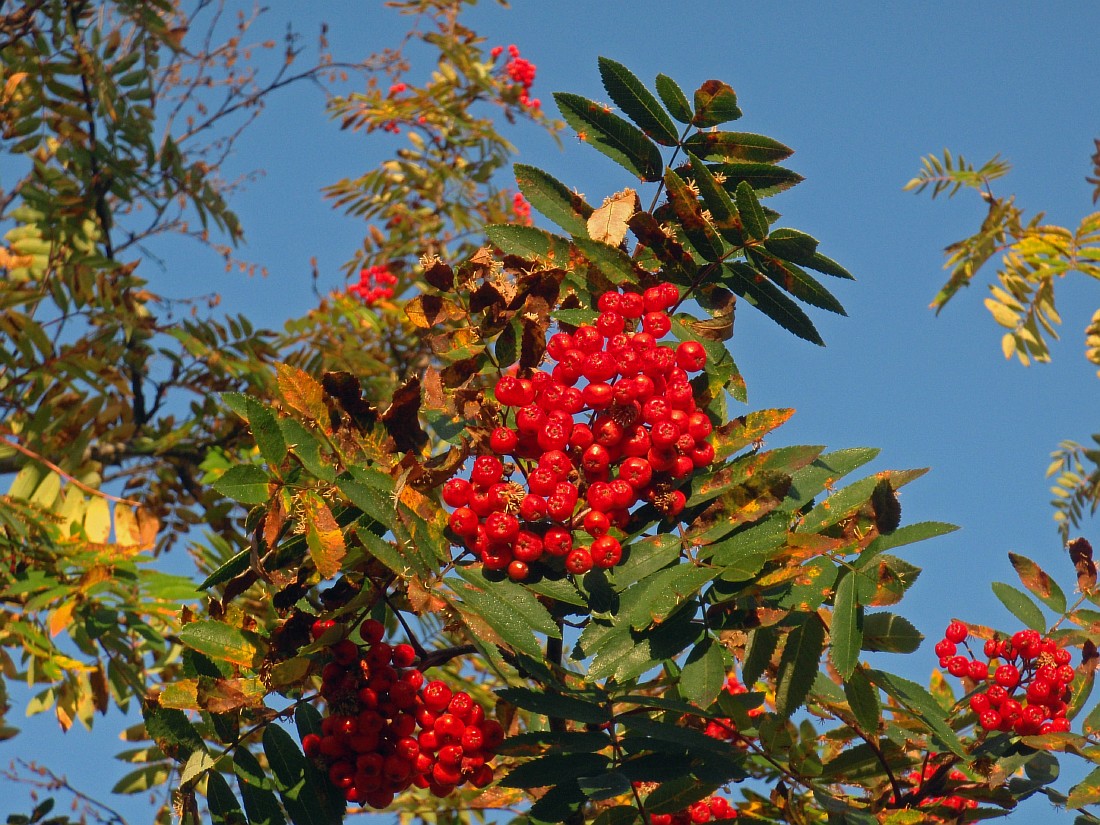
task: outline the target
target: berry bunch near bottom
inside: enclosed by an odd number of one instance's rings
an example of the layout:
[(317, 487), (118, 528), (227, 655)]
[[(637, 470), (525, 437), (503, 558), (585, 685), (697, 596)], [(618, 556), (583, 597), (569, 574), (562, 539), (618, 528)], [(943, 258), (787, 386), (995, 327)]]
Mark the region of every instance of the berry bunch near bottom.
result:
[[(713, 795), (695, 802), (675, 813), (666, 813), (648, 814), (650, 825), (700, 825), (713, 821), (733, 820), (739, 818), (739, 812), (724, 797)], [(646, 796), (660, 786), (655, 783), (634, 783), (635, 790)]]
[[(384, 625), (369, 619), (361, 624), (362, 648), (347, 637), (327, 647), (332, 659), (322, 669), (321, 694), (328, 704), (329, 713), (322, 721), (321, 734), (307, 734), (301, 741), (306, 756), (316, 761), (346, 801), (381, 809), (391, 805), (395, 795), (413, 786), (430, 790), (436, 797), (445, 797), (466, 782), (481, 789), (491, 783), (495, 773), (489, 762), (505, 737), (501, 724), (485, 717), (484, 709), (465, 692), (453, 692), (443, 681), (426, 681), (422, 672), (413, 667), (417, 655), (409, 644), (391, 645), (383, 641)], [(319, 620), (311, 627), (316, 640), (334, 626), (334, 622)]]
[(491, 432), (486, 453), (476, 456), (469, 478), (453, 478), (443, 486), (443, 501), (453, 509), (448, 524), (457, 544), (472, 552), (486, 569), (505, 571), (515, 581), (527, 579), (532, 562), (558, 563), (575, 576), (618, 564), (624, 551), (620, 543), (636, 506), (647, 501), (667, 518), (677, 517), (687, 501), (679, 486), (714, 461), (711, 418), (697, 406), (690, 375), (706, 368), (706, 349), (694, 340), (674, 345), (659, 343), (671, 330), (669, 310), (681, 301), (677, 286), (665, 283), (640, 293), (609, 291), (600, 296), (595, 323), (552, 335), (546, 345), (553, 366), (524, 376), (504, 375), (496, 382), (495, 397), (500, 407), (501, 424)]
[[(958, 621), (949, 623), (943, 639), (934, 646), (941, 664), (950, 674), (976, 683), (979, 690), (970, 697), (969, 703), (983, 729), (990, 731), (1014, 732), (1019, 735), (1031, 735), (1070, 731), (1070, 723), (1066, 716), (1075, 670), (1070, 664), (1071, 654), (1054, 640), (1033, 630), (1021, 630), (1009, 638), (996, 638), (985, 641), (983, 649), (984, 661), (974, 656), (966, 642), (970, 634), (966, 625)], [(966, 646), (969, 657), (958, 653), (959, 644)]]

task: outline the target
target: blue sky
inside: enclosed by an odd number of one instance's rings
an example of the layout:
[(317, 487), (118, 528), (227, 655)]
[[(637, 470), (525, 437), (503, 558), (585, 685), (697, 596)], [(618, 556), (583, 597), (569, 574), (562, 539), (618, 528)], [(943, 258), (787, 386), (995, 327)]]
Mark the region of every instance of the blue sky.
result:
[[(732, 350), (749, 387), (749, 408), (795, 407), (798, 413), (767, 442), (881, 447), (883, 453), (866, 471), (931, 466), (932, 472), (902, 490), (903, 520), (948, 520), (963, 528), (950, 536), (907, 548), (906, 556), (925, 571), (900, 608), (934, 643), (952, 616), (1014, 631), (1016, 623), (991, 593), (990, 580), (1016, 581), (1007, 552), (1031, 556), (1072, 592), (1073, 574), (1052, 522), (1045, 466), (1062, 438), (1084, 441), (1096, 430), (1100, 383), (1083, 356), (1082, 329), (1097, 305), (1095, 285), (1071, 279), (1059, 287), (1064, 340), (1054, 347), (1054, 364), (1026, 369), (1001, 357), (998, 329), (982, 305), (984, 285), (963, 292), (938, 318), (926, 307), (943, 281), (942, 248), (976, 228), (984, 213), (976, 198), (934, 202), (901, 190), (925, 154), (949, 147), (978, 163), (999, 152), (1016, 167), (997, 187), (1031, 212), (1045, 210), (1051, 222), (1072, 225), (1092, 209), (1089, 158), (1100, 127), (1095, 91), (1100, 65), (1095, 46), (1100, 6), (1077, 3), (900, 3), (590, 2), (518, 2), (509, 11), (487, 2), (471, 10), (465, 20), (492, 45), (516, 43), (539, 70), (533, 91), (552, 112), (550, 91), (565, 90), (604, 100), (595, 61), (600, 54), (622, 62), (648, 83), (661, 71), (689, 90), (711, 77), (732, 83), (745, 115), (735, 128), (770, 135), (797, 150), (787, 164), (807, 181), (767, 203), (784, 214), (783, 224), (811, 233), (858, 281), (830, 283), (850, 317), (811, 312), (828, 346), (823, 350), (796, 339), (747, 307), (739, 307)], [(219, 290), (228, 308), (272, 325), (312, 305), (309, 260), (317, 255), (323, 289), (340, 287), (339, 267), (360, 243), (364, 226), (327, 208), (319, 187), (367, 169), (401, 140), (390, 135), (344, 135), (325, 117), (319, 92), (301, 85), (276, 98), (230, 160), (234, 171), (267, 170), (236, 202), (249, 241), (243, 255), (268, 267), (268, 278), (247, 278), (192, 250), (166, 256), (164, 272), (143, 268), (156, 289), (178, 297)], [(28, 719), (23, 736), (0, 745), (0, 764), (16, 756), (47, 761), (84, 791), (102, 797), (126, 768), (112, 760), (122, 719), (115, 713), (91, 735), (77, 729), (61, 740), (51, 719)], [(264, 27), (277, 37), (290, 19), (308, 38), (325, 18), (336, 57), (353, 59), (394, 43), (405, 22), (377, 3), (344, 1), (310, 5), (272, 0)], [(628, 173), (567, 135), (560, 149), (538, 129), (521, 125), (504, 132), (519, 147), (519, 161), (541, 167), (596, 202), (632, 182)], [(930, 643), (903, 665), (907, 675), (923, 680), (935, 662)], [(111, 799), (135, 824), (149, 819), (143, 801)], [(1041, 801), (1016, 814), (1015, 821), (1069, 821), (1047, 813)], [(0, 815), (19, 809), (13, 787), (1, 793)]]

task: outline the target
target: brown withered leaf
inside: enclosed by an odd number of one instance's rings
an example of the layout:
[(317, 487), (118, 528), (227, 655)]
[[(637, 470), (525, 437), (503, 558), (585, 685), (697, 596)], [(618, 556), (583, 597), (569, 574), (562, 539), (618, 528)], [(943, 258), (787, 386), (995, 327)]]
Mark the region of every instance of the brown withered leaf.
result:
[(653, 216), (645, 212), (637, 212), (630, 218), (629, 225), (639, 242), (644, 246), (650, 248), (661, 262), (677, 267), (691, 266), (692, 262), (691, 256), (678, 241), (666, 234)]
[(465, 316), (464, 310), (452, 301), (439, 295), (423, 294), (415, 297), (406, 304), (405, 314), (415, 326), (425, 329), (429, 329), (444, 321), (457, 320)]
[(896, 491), (892, 486), (889, 479), (881, 479), (876, 485), (872, 492), (870, 500), (874, 515), (874, 521), (879, 533), (884, 534), (889, 534), (895, 531), (901, 523), (901, 505)]
[(521, 319), (523, 328), (520, 347), (519, 370), (524, 371), (534, 369), (542, 362), (546, 347), (546, 333), (550, 324), (549, 319), (543, 320), (532, 318), (525, 315)]
[(487, 282), (480, 285), (470, 296), (469, 305), (470, 313), (481, 313), (490, 310), (486, 314), (491, 318), (495, 318), (506, 309), (509, 302), (497, 287)]
[(422, 400), (425, 407), (437, 410), (446, 410), (451, 409), (444, 392), (441, 376), (438, 370), (433, 367), (428, 367), (422, 381)]
[(102, 714), (106, 714), (109, 707), (110, 701), (106, 673), (101, 665), (97, 665), (89, 674), (89, 683), (91, 690), (93, 702), (93, 706)]
[(1087, 675), (1094, 672), (1100, 662), (1100, 652), (1094, 642), (1090, 639), (1087, 639), (1082, 646), (1082, 660), (1078, 668), (1080, 672)]
[(518, 294), (524, 297), (523, 312), (534, 312), (540, 315), (548, 315), (558, 300), (561, 289), (561, 285), (566, 273), (561, 269), (549, 269), (522, 274), (518, 280)]
[(1078, 583), (1078, 589), (1083, 593), (1090, 593), (1097, 583), (1097, 569), (1093, 559), (1093, 551), (1091, 545), (1085, 538), (1081, 537), (1070, 541), (1067, 546), (1071, 560), (1077, 573)]
[(430, 458), (422, 464), (418, 464), (410, 475), (409, 484), (413, 485), (419, 489), (432, 489), (454, 476), (469, 454), (468, 442), (464, 441), (461, 446), (452, 446), (447, 452)]
[(290, 407), (308, 418), (327, 424), (329, 420), (328, 409), (324, 401), (324, 391), (321, 385), (302, 369), (286, 364), (281, 363), (276, 365), (278, 386), (284, 401)]
[(792, 407), (783, 409), (767, 409), (753, 412), (736, 418), (727, 423), (716, 428), (712, 440), (715, 446), (716, 458), (721, 459), (737, 453), (742, 449), (759, 441), (766, 435), (786, 422), (796, 412)]
[(454, 273), (451, 267), (441, 260), (436, 259), (427, 269), (424, 274), (425, 280), (432, 286), (442, 291), (450, 291), (454, 285)]
[(263, 541), (268, 549), (275, 549), (279, 536), (286, 521), (286, 512), (283, 505), (282, 494), (273, 497), (270, 507), (264, 515), (263, 530)]
[(587, 221), (587, 229), (590, 239), (618, 247), (624, 240), (628, 227), (628, 221), (640, 208), (637, 192), (631, 188), (627, 188), (605, 199), (602, 205), (594, 211)]
[(407, 452), (421, 449), (428, 442), (428, 437), (420, 424), (418, 414), (421, 402), (421, 386), (418, 377), (412, 377), (395, 391), (391, 404), (382, 415), (382, 422), (387, 432), (393, 438), (397, 452)]
[(415, 574), (407, 583), (407, 597), (413, 612), (417, 615), (424, 615), (430, 613), (437, 613), (445, 609), (448, 605), (445, 601), (434, 594), (432, 590), (423, 583)]
[(322, 374), (322, 385), (327, 394), (335, 399), (340, 408), (349, 415), (352, 421), (359, 430), (364, 431), (373, 426), (378, 420), (378, 410), (363, 398), (361, 385), (357, 377), (346, 371), (332, 371)]
[(441, 375), (444, 386), (451, 388), (459, 387), (463, 385), (474, 375), (479, 372), (482, 364), (482, 354), (477, 354), (451, 364), (442, 370)]

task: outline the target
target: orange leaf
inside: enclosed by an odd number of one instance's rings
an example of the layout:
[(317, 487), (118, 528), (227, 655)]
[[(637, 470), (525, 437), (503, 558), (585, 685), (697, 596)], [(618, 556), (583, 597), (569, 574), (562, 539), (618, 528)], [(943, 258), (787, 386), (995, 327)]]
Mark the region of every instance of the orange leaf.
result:
[(48, 627), (51, 637), (55, 637), (72, 623), (73, 614), (76, 604), (75, 600), (71, 599), (63, 604), (58, 608), (50, 613), (48, 621)]
[(277, 367), (279, 389), (285, 401), (291, 408), (310, 419), (324, 423), (327, 431), (328, 411), (324, 401), (323, 386), (300, 368), (281, 363)]
[(338, 573), (346, 550), (343, 534), (327, 505), (317, 495), (310, 494), (303, 499), (307, 528), (306, 537), (311, 556), (322, 578), (330, 578)]

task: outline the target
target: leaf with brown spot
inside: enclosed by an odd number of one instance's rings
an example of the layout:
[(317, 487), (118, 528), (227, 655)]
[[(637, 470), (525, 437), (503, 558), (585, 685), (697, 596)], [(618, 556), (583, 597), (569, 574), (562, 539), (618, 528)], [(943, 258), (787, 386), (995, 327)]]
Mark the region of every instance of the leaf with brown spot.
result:
[(363, 398), (361, 385), (357, 377), (346, 371), (330, 371), (322, 375), (322, 387), (351, 418), (354, 424), (361, 430), (367, 430), (378, 421), (378, 410)]
[(1090, 593), (1097, 583), (1097, 569), (1093, 559), (1093, 551), (1091, 545), (1085, 538), (1081, 537), (1070, 541), (1067, 546), (1071, 560), (1077, 573), (1079, 591), (1083, 593)]
[(424, 406), (431, 409), (450, 411), (454, 410), (444, 394), (443, 384), (439, 371), (432, 367), (427, 367), (422, 383), (423, 394), (422, 398)]
[(699, 515), (690, 526), (687, 535), (689, 539), (705, 535), (709, 541), (715, 541), (726, 535), (739, 525), (758, 521), (778, 506), (784, 499), (792, 483), (791, 477), (783, 472), (765, 470), (756, 473), (720, 496)]
[(326, 503), (317, 495), (311, 492), (301, 498), (304, 519), (306, 523), (306, 537), (311, 556), (318, 571), (322, 578), (330, 578), (340, 571), (341, 563), (346, 553), (346, 547), (342, 532)]
[(732, 455), (744, 448), (759, 441), (766, 435), (786, 422), (795, 412), (794, 408), (761, 410), (738, 417), (727, 423), (716, 428), (711, 440), (715, 447), (716, 461)]
[(453, 446), (445, 453), (430, 458), (422, 464), (417, 465), (410, 476), (409, 483), (420, 489), (431, 489), (443, 483), (455, 475), (465, 461), (469, 453), (468, 444), (464, 441), (461, 446)]
[(393, 438), (397, 452), (419, 451), (427, 442), (429, 438), (420, 425), (418, 414), (421, 402), (421, 391), (419, 378), (412, 377), (394, 392), (391, 404), (382, 415), (382, 422), (387, 432)]
[(200, 707), (212, 713), (225, 713), (245, 707), (261, 707), (266, 692), (262, 683), (255, 679), (229, 678), (210, 679), (201, 677), (198, 682), (197, 701)]
[(660, 262), (674, 269), (684, 276), (693, 274), (696, 268), (690, 255), (676, 239), (665, 234), (657, 220), (650, 214), (645, 212), (636, 212), (629, 221), (629, 226), (641, 245), (649, 248)]
[(628, 221), (640, 208), (637, 192), (631, 188), (627, 188), (605, 199), (602, 205), (594, 211), (587, 221), (587, 229), (590, 239), (618, 247), (623, 242), (628, 228)]
[(444, 321), (457, 320), (465, 316), (465, 311), (453, 302), (439, 295), (424, 294), (415, 297), (406, 304), (405, 314), (414, 325), (423, 329), (429, 329)]
[(1021, 581), (1028, 590), (1056, 613), (1060, 614), (1066, 611), (1066, 601), (1065, 596), (1058, 584), (1035, 562), (1024, 556), (1009, 552), (1009, 558)]
[(289, 407), (306, 417), (326, 425), (326, 432), (329, 421), (328, 409), (324, 401), (324, 391), (321, 385), (307, 373), (299, 368), (281, 362), (277, 367), (277, 383), (283, 399)]
[(430, 285), (444, 292), (452, 290), (454, 285), (454, 273), (451, 267), (441, 260), (435, 260), (429, 268), (425, 271), (424, 278)]

